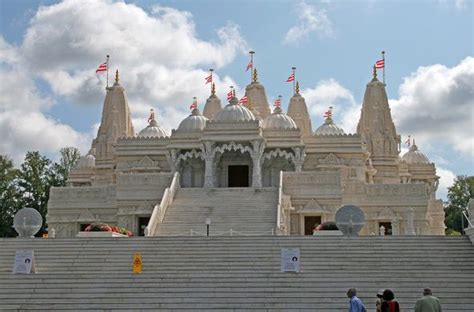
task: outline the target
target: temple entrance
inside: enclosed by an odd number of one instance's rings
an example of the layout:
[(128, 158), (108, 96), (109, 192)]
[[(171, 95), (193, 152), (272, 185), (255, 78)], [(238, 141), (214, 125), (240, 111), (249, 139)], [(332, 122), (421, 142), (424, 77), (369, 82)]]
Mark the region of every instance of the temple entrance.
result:
[(249, 166), (247, 165), (229, 165), (228, 168), (228, 187), (249, 187)]
[(139, 217), (138, 220), (138, 236), (145, 236), (145, 229), (148, 224), (150, 220), (150, 217)]
[(380, 227), (383, 226), (384, 228), (384, 234), (387, 235), (392, 235), (392, 223), (390, 222), (379, 222), (379, 235), (380, 233)]
[(305, 216), (304, 219), (305, 226), (305, 230), (304, 235), (313, 235), (313, 230), (317, 225), (321, 224), (321, 216)]

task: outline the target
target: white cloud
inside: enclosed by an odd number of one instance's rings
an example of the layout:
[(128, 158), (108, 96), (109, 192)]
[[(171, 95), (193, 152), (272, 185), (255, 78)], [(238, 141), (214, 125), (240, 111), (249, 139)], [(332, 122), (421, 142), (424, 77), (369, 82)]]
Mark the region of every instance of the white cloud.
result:
[(437, 167), (437, 175), (440, 176), (439, 184), (437, 193), (437, 197), (441, 199), (446, 200), (447, 198), (448, 187), (452, 186), (456, 177), (456, 175), (451, 171), (447, 169), (441, 167)]
[(3, 37), (0, 37), (0, 61), (1, 65), (0, 70), (0, 95), (0, 132), (2, 136), (0, 143), (0, 154), (6, 154), (13, 158), (16, 164), (21, 163), (27, 151), (38, 150), (43, 154), (53, 155), (58, 152), (60, 148), (73, 145), (79, 147), (83, 153), (87, 148), (87, 136), (76, 131), (69, 126), (61, 123), (45, 115), (42, 111), (47, 110), (54, 104), (52, 99), (41, 95), (35, 85), (34, 81), (27, 73), (22, 66), (22, 62), (19, 58), (17, 49), (4, 41)]
[(462, 10), (468, 7), (469, 4), (470, 6), (470, 2), (465, 0), (438, 0), (438, 3), (443, 7), (449, 7), (453, 5), (454, 5), (455, 8), (459, 10)]
[[(1, 67), (0, 78), (1, 106), (2, 132), (10, 133), (0, 146), (0, 152), (12, 155), (16, 160), (20, 159), (26, 150), (36, 149), (49, 152), (62, 144), (84, 146), (83, 138), (90, 138), (90, 133), (80, 133), (46, 115), (53, 105), (62, 105), (54, 100), (60, 97), (78, 105), (102, 105), (105, 94), (105, 74), (95, 75), (96, 66), (104, 60), (106, 53), (111, 55), (109, 80), (113, 80), (115, 69), (119, 67), (122, 85), (126, 88), (137, 132), (144, 126), (150, 108), (156, 108), (159, 123), (168, 128), (175, 127), (189, 113), (188, 108), (193, 96), (197, 96), (202, 108), (209, 91), (209, 85), (203, 85), (209, 67), (218, 69), (232, 62), (237, 54), (248, 50), (246, 42), (240, 34), (238, 25), (228, 22), (216, 31), (216, 40), (206, 40), (200, 39), (196, 32), (192, 13), (156, 5), (148, 12), (133, 4), (103, 0), (86, 0), (82, 1), (66, 0), (57, 4), (40, 7), (30, 22), (22, 43), (17, 47), (13, 47), (0, 38)], [(219, 96), (223, 97), (229, 84), (241, 89), (230, 77), (218, 75), (218, 70), (214, 76)], [(52, 93), (42, 95), (36, 85), (38, 78), (46, 82)], [(22, 120), (22, 126), (15, 126), (15, 120)], [(47, 135), (48, 140), (41, 139), (40, 134)], [(30, 131), (30, 136), (23, 136)]]
[(309, 88), (302, 90), (302, 94), (305, 98), (311, 116), (313, 121), (313, 128), (315, 129), (323, 123), (323, 115), (325, 111), (327, 111), (329, 106), (333, 106), (333, 118), (336, 124), (344, 129), (346, 133), (354, 133), (359, 118), (360, 110), (360, 105), (356, 102), (352, 93), (341, 85), (333, 78), (326, 80), (322, 80), (313, 88)]
[[(210, 94), (203, 80), (209, 67), (219, 68), (228, 64), (240, 53), (247, 51), (247, 44), (240, 34), (238, 26), (230, 22), (216, 30), (217, 42), (201, 40), (196, 33), (193, 17), (191, 13), (157, 5), (153, 7), (150, 14), (136, 5), (110, 1), (88, 0), (82, 2), (66, 0), (58, 4), (41, 8), (31, 22), (21, 49), (25, 58), (38, 74), (49, 83), (54, 93), (66, 97), (72, 102), (83, 105), (101, 103), (104, 95), (105, 74), (97, 76), (93, 72), (106, 53), (111, 55), (111, 72), (119, 68), (121, 75), (121, 83), (126, 88), (132, 113), (137, 118), (145, 119), (150, 107), (160, 106), (166, 120), (176, 120), (186, 115), (188, 104), (194, 95), (202, 99)], [(230, 77), (220, 77), (216, 72), (215, 79), (218, 90), (222, 90), (231, 84), (238, 87)]]
[(298, 24), (290, 28), (285, 35), (283, 42), (285, 44), (295, 44), (309, 37), (310, 33), (316, 33), (320, 37), (334, 37), (334, 32), (331, 20), (329, 18), (325, 9), (319, 8), (314, 5), (308, 4), (303, 1), (297, 4), (296, 10), (298, 17)]
[(451, 68), (439, 64), (429, 66), (419, 67), (417, 71), (406, 77), (399, 89), (399, 99), (390, 101), (393, 117), (399, 132), (412, 135), (418, 143), (422, 142), (426, 144), (432, 142), (431, 148), (435, 149), (435, 144), (448, 144), (456, 151), (467, 157), (474, 158), (474, 57), (467, 57), (457, 65)]
[(0, 112), (0, 133), (5, 134), (0, 142), (0, 153), (10, 155), (14, 159), (16, 164), (21, 163), (26, 152), (38, 150), (41, 154), (46, 154), (50, 157), (56, 153), (62, 148), (68, 146), (75, 146), (84, 154), (90, 146), (91, 138), (74, 130), (71, 127), (49, 117), (38, 111), (31, 111), (27, 112), (18, 110), (13, 110), (6, 112)]

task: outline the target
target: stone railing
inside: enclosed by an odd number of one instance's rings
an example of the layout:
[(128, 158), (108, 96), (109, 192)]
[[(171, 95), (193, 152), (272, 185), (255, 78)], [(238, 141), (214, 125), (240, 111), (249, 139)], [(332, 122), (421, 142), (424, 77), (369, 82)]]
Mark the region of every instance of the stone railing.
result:
[(283, 171), (280, 171), (279, 175), (278, 194), (277, 215), (276, 230), (277, 228), (277, 235), (287, 235), (287, 231), (284, 220), (285, 207), (283, 189)]
[(155, 205), (150, 220), (146, 229), (145, 236), (153, 236), (159, 223), (163, 221), (167, 208), (172, 205), (176, 194), (180, 187), (180, 183), (179, 181), (180, 177), (179, 172), (175, 172), (170, 187), (166, 188), (163, 194), (162, 200), (159, 205)]
[(466, 207), (466, 210), (462, 212), (468, 223), (467, 228), (463, 229), (466, 236), (468, 236), (472, 243), (474, 244), (474, 199), (470, 199), (468, 203), (468, 207)]

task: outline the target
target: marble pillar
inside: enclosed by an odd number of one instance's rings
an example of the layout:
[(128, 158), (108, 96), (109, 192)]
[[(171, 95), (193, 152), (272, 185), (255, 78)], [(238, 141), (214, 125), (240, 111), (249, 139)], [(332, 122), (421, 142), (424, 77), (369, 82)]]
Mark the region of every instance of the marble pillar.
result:
[(204, 142), (203, 145), (202, 150), (205, 162), (205, 168), (204, 187), (210, 188), (215, 186), (214, 183), (215, 168), (214, 164), (215, 156), (215, 152), (213, 148), (212, 143), (212, 142), (207, 141), (209, 142)]
[(303, 149), (304, 148), (297, 147), (295, 148), (293, 148), (293, 149), (295, 156), (294, 160), (295, 170), (297, 172), (301, 172), (305, 157), (305, 153)]
[(261, 160), (264, 150), (265, 146), (263, 142), (261, 141), (257, 141), (257, 140), (252, 142), (253, 149), (251, 155), (252, 160), (253, 164), (252, 183), (252, 187), (262, 187)]
[(416, 235), (414, 224), (414, 210), (413, 208), (409, 208), (407, 212), (407, 219), (406, 224), (407, 222), (406, 231), (405, 235)]

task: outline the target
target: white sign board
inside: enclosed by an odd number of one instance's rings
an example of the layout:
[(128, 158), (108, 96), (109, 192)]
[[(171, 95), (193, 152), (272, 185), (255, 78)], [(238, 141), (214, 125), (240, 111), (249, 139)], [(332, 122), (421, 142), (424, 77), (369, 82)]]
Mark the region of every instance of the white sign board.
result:
[(34, 252), (33, 250), (17, 250), (15, 256), (15, 260), (13, 273), (16, 274), (26, 274), (35, 273), (35, 269)]
[(281, 272), (299, 272), (300, 270), (300, 249), (298, 248), (282, 248), (281, 251)]

